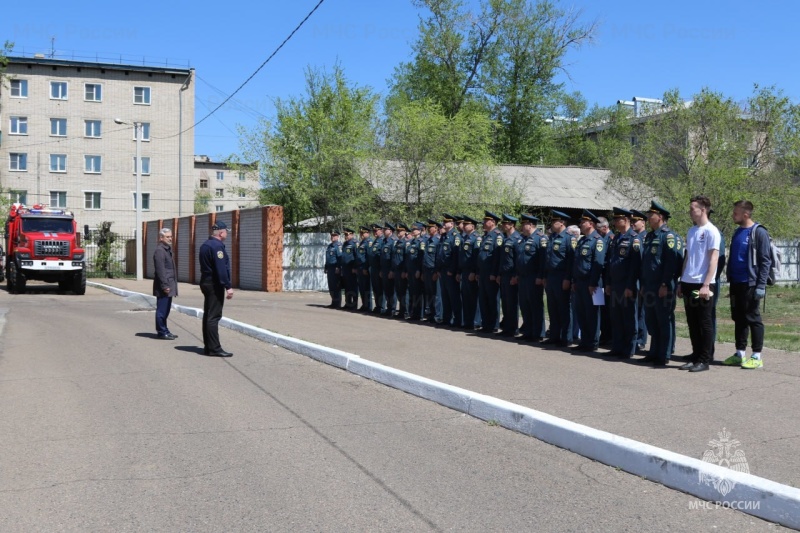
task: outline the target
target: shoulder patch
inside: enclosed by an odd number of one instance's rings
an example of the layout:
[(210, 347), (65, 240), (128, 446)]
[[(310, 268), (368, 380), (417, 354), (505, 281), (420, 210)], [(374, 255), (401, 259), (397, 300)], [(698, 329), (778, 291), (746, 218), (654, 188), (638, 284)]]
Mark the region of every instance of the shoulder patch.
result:
[(574, 250), (576, 248), (578, 243), (578, 239), (573, 236), (571, 239), (571, 245)]
[(638, 251), (639, 250), (641, 245), (640, 240), (638, 237), (633, 239), (633, 249)]
[(666, 237), (667, 245), (670, 249), (674, 248), (676, 244), (676, 240), (674, 234), (670, 233), (668, 233)]
[(604, 241), (601, 239), (597, 239), (596, 244), (596, 249), (598, 252), (602, 252), (604, 248)]
[(496, 241), (496, 245), (498, 246), (502, 246), (504, 241), (502, 235), (498, 235)]
[(220, 259), (222, 259), (224, 258), (224, 254), (222, 250), (219, 250), (217, 253), (217, 257)]

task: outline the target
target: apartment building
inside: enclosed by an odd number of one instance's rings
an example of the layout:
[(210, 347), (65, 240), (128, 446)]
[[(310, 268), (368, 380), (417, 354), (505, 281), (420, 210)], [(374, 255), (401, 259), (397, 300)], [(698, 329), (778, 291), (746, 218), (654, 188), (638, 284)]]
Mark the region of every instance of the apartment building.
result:
[(257, 163), (251, 163), (234, 167), (222, 162), (213, 161), (207, 155), (196, 155), (194, 159), (194, 167), (195, 199), (194, 208), (196, 213), (225, 211), (255, 207), (259, 205), (259, 195), (260, 183)]
[(194, 69), (74, 61), (37, 55), (33, 57), (11, 57), (0, 91), (0, 188), (11, 200), (31, 204), (41, 203), (73, 210), (80, 227), (98, 228), (103, 221), (113, 221), (112, 232), (133, 234), (136, 224), (136, 154), (138, 143), (141, 153), (141, 199), (142, 221), (192, 214), (195, 189), (193, 177), (194, 123)]

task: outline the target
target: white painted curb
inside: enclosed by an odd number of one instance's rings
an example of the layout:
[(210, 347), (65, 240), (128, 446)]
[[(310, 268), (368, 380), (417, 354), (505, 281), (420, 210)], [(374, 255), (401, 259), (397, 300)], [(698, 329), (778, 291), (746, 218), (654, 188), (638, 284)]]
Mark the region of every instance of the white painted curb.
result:
[[(366, 360), (356, 355), (275, 333), (224, 317), (219, 323), (228, 328), (400, 390), (535, 438), (605, 464), (699, 497), (791, 528), (800, 529), (800, 490), (756, 476), (739, 472), (553, 416), (542, 412)], [(89, 281), (89, 285), (126, 297), (144, 295)], [(724, 496), (708, 481), (721, 479), (732, 482), (733, 486)], [(177, 311), (195, 317), (202, 317), (202, 310), (173, 304)]]

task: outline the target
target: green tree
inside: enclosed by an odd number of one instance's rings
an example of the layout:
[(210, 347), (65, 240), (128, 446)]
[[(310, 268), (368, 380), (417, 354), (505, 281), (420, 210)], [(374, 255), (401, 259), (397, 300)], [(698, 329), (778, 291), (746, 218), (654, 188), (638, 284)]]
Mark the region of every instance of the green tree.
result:
[(508, 163), (539, 163), (546, 150), (547, 131), (544, 119), (553, 112), (560, 100), (562, 86), (554, 82), (556, 74), (565, 71), (564, 57), (570, 51), (590, 41), (596, 30), (595, 23), (581, 24), (579, 12), (562, 10), (549, 0), (488, 0), (481, 2), (479, 12), (474, 14), (463, 0), (413, 0), (415, 5), (428, 11), (430, 16), (420, 19), (418, 40), (413, 45), (414, 59), (397, 67), (392, 80), (387, 106), (389, 110), (405, 102), (429, 98), (441, 106), (446, 117), (453, 117), (463, 109), (482, 109), (489, 112), (497, 127), (492, 147), (495, 160)]
[(230, 159), (232, 164), (257, 161), (262, 173), (262, 202), (283, 205), (285, 223), (293, 226), (306, 218), (319, 217), (325, 228), (340, 227), (371, 215), (374, 211), (374, 193), (369, 184), (361, 175), (362, 162), (371, 158), (374, 152), (378, 122), (377, 104), (378, 97), (371, 89), (350, 84), (340, 66), (336, 65), (331, 72), (308, 68), (306, 72), (306, 92), (304, 96), (277, 100), (275, 122), (262, 121), (252, 132), (240, 131), (240, 154)]
[(432, 216), (438, 217), (442, 211), (467, 212), (474, 211), (477, 206), (511, 209), (519, 203), (520, 194), (513, 185), (501, 180), (491, 157), (492, 122), (483, 111), (463, 109), (450, 118), (441, 107), (430, 98), (408, 102), (396, 108), (384, 123), (383, 136), (384, 144), (379, 157), (368, 165), (366, 175), (385, 201), (381, 215), (386, 218), (406, 220), (424, 220)]
[(687, 216), (683, 216), (693, 195), (702, 194), (709, 196), (719, 215), (713, 220), (724, 230), (733, 230), (733, 224), (729, 215), (733, 203), (743, 197), (756, 204), (758, 220), (769, 227), (774, 236), (792, 236), (797, 225), (797, 213), (792, 207), (800, 198), (796, 182), (797, 110), (782, 93), (773, 88), (761, 89), (757, 87), (744, 106), (717, 92), (703, 90), (689, 102), (684, 101), (676, 89), (665, 94), (663, 109), (632, 126), (636, 144), (630, 158), (617, 161), (612, 166), (612, 177), (609, 186), (626, 194), (632, 206), (646, 206), (653, 197), (660, 198), (676, 215), (670, 225), (684, 233), (692, 223)]

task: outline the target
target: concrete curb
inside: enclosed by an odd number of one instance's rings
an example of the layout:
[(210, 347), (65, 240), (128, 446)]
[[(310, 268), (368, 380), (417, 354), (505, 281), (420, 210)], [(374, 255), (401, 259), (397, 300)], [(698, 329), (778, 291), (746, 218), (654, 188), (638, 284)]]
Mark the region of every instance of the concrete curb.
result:
[[(721, 506), (728, 507), (795, 529), (800, 529), (800, 490), (753, 475), (746, 474), (566, 420), (532, 409), (379, 364), (349, 353), (281, 335), (234, 320), (223, 318), (220, 324), (233, 330), (414, 395), (543, 441), (627, 472), (698, 497)], [(126, 297), (146, 295), (93, 282), (88, 282), (92, 286)], [(202, 311), (195, 308), (173, 305), (176, 311), (195, 317), (202, 317)], [(722, 481), (725, 488), (715, 489)]]

